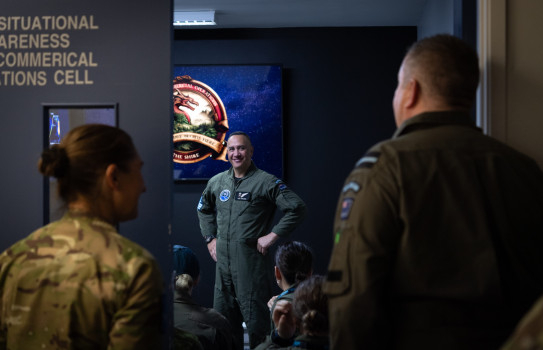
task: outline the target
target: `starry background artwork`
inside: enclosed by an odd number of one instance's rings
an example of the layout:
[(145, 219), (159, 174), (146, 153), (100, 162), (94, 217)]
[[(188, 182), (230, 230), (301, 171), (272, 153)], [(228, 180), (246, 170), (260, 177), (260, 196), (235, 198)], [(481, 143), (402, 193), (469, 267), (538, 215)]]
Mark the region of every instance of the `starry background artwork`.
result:
[[(225, 107), (229, 128), (225, 140), (233, 131), (244, 131), (249, 135), (254, 147), (253, 161), (257, 167), (282, 178), (283, 176), (282, 111), (282, 69), (280, 65), (220, 65), (182, 66), (176, 65), (174, 69), (174, 77), (188, 75), (212, 88), (222, 101)], [(230, 163), (209, 158), (199, 162), (190, 164), (174, 163), (174, 180), (206, 180), (218, 173), (230, 168)]]

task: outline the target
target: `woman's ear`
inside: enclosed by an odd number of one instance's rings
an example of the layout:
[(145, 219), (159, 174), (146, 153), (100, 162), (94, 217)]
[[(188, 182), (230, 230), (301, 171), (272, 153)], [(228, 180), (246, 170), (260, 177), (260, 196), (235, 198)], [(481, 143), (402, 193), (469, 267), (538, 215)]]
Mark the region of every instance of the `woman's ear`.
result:
[(276, 280), (280, 281), (281, 279), (282, 281), (282, 276), (280, 271), (277, 266), (274, 266), (274, 271)]
[(117, 165), (115, 164), (111, 164), (106, 168), (105, 175), (105, 181), (107, 185), (109, 188), (117, 190), (119, 187), (119, 183), (118, 179), (119, 169)]

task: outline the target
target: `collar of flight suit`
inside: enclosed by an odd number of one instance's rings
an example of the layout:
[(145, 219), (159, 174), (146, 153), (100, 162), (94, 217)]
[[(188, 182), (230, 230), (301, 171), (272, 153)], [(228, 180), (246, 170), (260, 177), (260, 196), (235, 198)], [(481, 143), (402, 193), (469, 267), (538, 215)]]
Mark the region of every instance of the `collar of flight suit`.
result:
[[(253, 175), (258, 169), (254, 163), (255, 162), (251, 161), (251, 164), (246, 173), (244, 177), (240, 179), (245, 179)], [(229, 177), (233, 179), (231, 180), (235, 180), (235, 176), (234, 169), (235, 168), (231, 167), (228, 172)]]
[(447, 125), (452, 125), (463, 126), (473, 128), (480, 130), (471, 118), (468, 113), (461, 111), (441, 111), (437, 112), (425, 112), (417, 115), (405, 121), (396, 131), (393, 136), (394, 139), (409, 133), (418, 130)]

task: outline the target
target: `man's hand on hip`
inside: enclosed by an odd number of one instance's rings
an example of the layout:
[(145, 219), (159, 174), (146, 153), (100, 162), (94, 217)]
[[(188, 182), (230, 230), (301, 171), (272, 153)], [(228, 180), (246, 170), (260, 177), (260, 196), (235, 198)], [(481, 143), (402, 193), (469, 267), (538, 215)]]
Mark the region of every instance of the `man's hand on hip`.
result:
[(273, 232), (270, 232), (270, 233), (266, 235), (259, 238), (257, 242), (257, 249), (261, 254), (266, 255), (268, 250), (279, 237), (278, 235)]

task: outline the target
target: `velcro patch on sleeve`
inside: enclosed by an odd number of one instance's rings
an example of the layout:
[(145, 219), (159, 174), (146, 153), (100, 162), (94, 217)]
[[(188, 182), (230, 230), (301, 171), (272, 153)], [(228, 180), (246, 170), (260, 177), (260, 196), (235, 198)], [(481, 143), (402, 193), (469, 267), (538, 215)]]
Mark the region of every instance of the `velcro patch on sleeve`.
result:
[(372, 168), (377, 162), (380, 156), (380, 152), (368, 152), (356, 163), (355, 168)]
[(287, 188), (287, 186), (282, 180), (278, 179), (277, 181), (276, 179), (276, 183), (279, 187), (279, 190), (282, 191)]
[(344, 198), (341, 205), (341, 212), (340, 216), (341, 220), (347, 220), (351, 211), (354, 201), (354, 199), (352, 198)]

